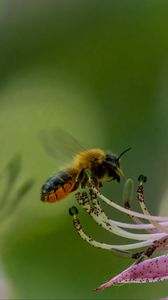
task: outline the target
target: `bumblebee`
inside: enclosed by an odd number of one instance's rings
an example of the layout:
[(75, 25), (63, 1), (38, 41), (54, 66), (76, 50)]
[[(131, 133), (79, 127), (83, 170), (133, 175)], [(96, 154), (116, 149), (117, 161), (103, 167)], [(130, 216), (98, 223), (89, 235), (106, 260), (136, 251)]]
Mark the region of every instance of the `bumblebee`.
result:
[(41, 201), (52, 203), (65, 198), (71, 193), (75, 191), (79, 188), (85, 188), (88, 184), (89, 178), (87, 172), (88, 170), (91, 178), (96, 188), (102, 187), (104, 181), (108, 181), (115, 180), (120, 183), (120, 178), (123, 174), (123, 173), (120, 167), (120, 159), (123, 154), (131, 149), (130, 147), (122, 152), (119, 156), (105, 152), (100, 149), (93, 149), (82, 151), (75, 155), (73, 159), (69, 168), (66, 168), (60, 171), (54, 176), (50, 177), (43, 185), (41, 189)]

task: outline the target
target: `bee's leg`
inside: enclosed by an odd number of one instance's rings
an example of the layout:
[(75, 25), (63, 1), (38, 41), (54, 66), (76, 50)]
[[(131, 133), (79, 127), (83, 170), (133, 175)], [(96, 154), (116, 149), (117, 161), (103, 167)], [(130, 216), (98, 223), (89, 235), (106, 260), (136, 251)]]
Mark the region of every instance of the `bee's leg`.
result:
[(86, 181), (86, 185), (90, 188), (91, 187), (90, 184), (92, 185), (92, 189), (94, 186), (94, 188), (99, 189), (100, 185), (99, 186), (100, 183), (96, 177), (92, 175), (91, 176), (89, 179), (87, 176)]
[(78, 178), (80, 177), (81, 187), (84, 188), (87, 186), (90, 187), (90, 184), (93, 184), (91, 185), (97, 188), (97, 189), (102, 186), (102, 183), (98, 181), (98, 180), (95, 175), (90, 172), (88, 174), (88, 170), (83, 169), (80, 174)]
[(85, 188), (88, 184), (89, 180), (90, 177), (92, 180), (91, 174), (88, 174), (88, 170), (84, 169), (82, 169), (78, 177), (78, 180), (81, 186), (81, 188)]
[(86, 172), (85, 171), (84, 169), (83, 172), (83, 176), (81, 180), (81, 187), (84, 188), (87, 186), (88, 180), (88, 176)]
[(74, 185), (72, 190), (70, 191), (72, 192), (77, 190), (79, 186), (79, 183), (81, 182), (77, 181), (76, 181)]
[(99, 187), (100, 189), (103, 185), (102, 182), (99, 182)]
[(84, 185), (83, 187), (83, 182), (85, 179), (85, 171), (86, 170), (82, 169), (78, 176), (75, 184), (72, 190), (72, 192), (78, 189), (78, 188), (81, 183), (81, 186), (83, 189)]
[(96, 189), (99, 190), (100, 187), (102, 187), (102, 183), (95, 177), (93, 175), (92, 180), (93, 184)]
[(100, 189), (103, 185), (102, 181), (101, 181), (95, 176), (93, 176), (88, 179), (88, 183), (87, 184), (90, 190), (93, 190), (91, 191), (95, 194), (96, 193), (92, 191), (95, 189), (96, 189), (98, 193), (100, 190)]

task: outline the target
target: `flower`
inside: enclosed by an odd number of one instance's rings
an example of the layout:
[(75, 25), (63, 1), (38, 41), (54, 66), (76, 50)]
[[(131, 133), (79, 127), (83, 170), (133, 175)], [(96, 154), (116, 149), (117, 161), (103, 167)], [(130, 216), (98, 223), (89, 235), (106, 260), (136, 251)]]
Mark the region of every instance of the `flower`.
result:
[[(114, 245), (98, 242), (84, 232), (80, 221), (77, 215), (78, 211), (76, 207), (72, 207), (69, 212), (73, 217), (73, 224), (80, 237), (86, 241), (92, 246), (111, 251), (121, 255), (129, 257), (136, 260), (130, 267), (121, 273), (95, 289), (97, 291), (102, 290), (119, 283), (137, 283), (154, 282), (168, 279), (168, 255), (162, 255), (157, 257), (151, 258), (150, 257), (160, 251), (168, 249), (167, 245), (168, 243), (168, 216), (155, 216), (151, 215), (144, 201), (144, 184), (146, 181), (146, 177), (142, 175), (138, 177), (139, 182), (137, 190), (137, 199), (141, 209), (142, 213), (131, 210), (131, 203), (133, 192), (133, 179), (127, 179), (125, 185), (123, 193), (124, 206), (120, 206), (113, 201), (107, 198), (103, 195), (90, 182), (89, 193), (85, 191), (76, 193), (76, 198), (78, 202), (93, 219), (102, 227), (110, 232), (119, 236), (138, 241), (132, 243), (121, 245)], [(98, 198), (110, 206), (128, 215), (134, 223), (127, 223), (113, 220), (108, 217), (100, 205)], [(134, 233), (127, 230), (128, 229), (145, 230), (145, 233)], [(143, 250), (132, 253), (127, 250), (139, 249), (140, 248), (144, 248)], [(149, 221), (145, 224), (143, 220)]]
[(116, 284), (121, 283), (128, 283), (126, 282), (133, 283), (141, 283), (152, 282), (161, 281), (167, 279), (168, 279), (168, 255), (161, 255), (163, 256), (152, 258), (153, 259), (148, 259), (137, 264), (133, 264), (132, 266), (125, 270), (120, 274), (100, 286), (95, 290), (100, 290), (104, 289)]

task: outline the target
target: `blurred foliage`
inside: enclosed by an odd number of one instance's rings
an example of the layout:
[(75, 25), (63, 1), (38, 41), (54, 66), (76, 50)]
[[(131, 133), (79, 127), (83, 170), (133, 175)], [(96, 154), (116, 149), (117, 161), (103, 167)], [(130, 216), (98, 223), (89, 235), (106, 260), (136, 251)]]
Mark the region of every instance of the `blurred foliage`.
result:
[[(96, 294), (91, 291), (102, 282), (118, 273), (130, 264), (130, 261), (117, 258), (110, 254), (90, 247), (78, 238), (71, 225), (71, 219), (68, 215), (68, 208), (75, 203), (73, 196), (52, 206), (40, 202), (40, 190), (42, 183), (64, 163), (60, 160), (49, 157), (39, 139), (39, 131), (50, 130), (58, 126), (68, 131), (86, 147), (98, 147), (119, 153), (130, 145), (133, 149), (123, 158), (121, 164), (126, 176), (132, 177), (135, 181), (140, 173), (147, 175), (148, 179), (145, 192), (148, 205), (153, 213), (157, 212), (162, 201), (163, 210), (167, 209), (166, 204), (168, 168), (167, 152), (168, 146), (167, 132), (168, 128), (168, 104), (167, 100), (168, 58), (168, 1), (130, 1), (82, 1), (73, 0), (47, 1), (39, 1), (3, 0), (0, 7), (0, 122), (1, 132), (0, 136), (1, 146), (0, 150), (1, 170), (5, 170), (6, 162), (15, 153), (21, 153), (24, 177), (35, 178), (35, 185), (30, 189), (32, 182), (27, 180), (22, 186), (18, 155), (8, 164), (9, 175), (5, 193), (13, 194), (13, 186), (19, 192), (14, 195), (14, 206), (24, 194), (24, 199), (17, 208), (10, 223), (4, 225), (1, 235), (1, 260), (8, 279), (13, 289), (12, 295), (18, 298), (61, 299), (88, 299), (92, 298), (103, 299), (150, 299), (162, 297), (167, 294), (167, 283), (121, 286)], [(122, 243), (122, 239), (112, 237), (94, 224), (81, 210), (80, 216), (87, 232), (91, 233), (98, 239)], [(122, 201), (122, 184), (108, 183), (102, 188), (105, 194), (113, 197), (118, 202)], [(108, 212), (115, 218), (124, 218), (120, 213)], [(5, 180), (5, 172), (0, 176)]]
[[(11, 222), (10, 222), (14, 213), (18, 207), (21, 202), (32, 187), (34, 183), (34, 180), (32, 179), (27, 180), (23, 181), (23, 179), (19, 184), (19, 186), (17, 186), (17, 182), (20, 174), (21, 172), (21, 156), (18, 154), (12, 158), (1, 172), (0, 177), (1, 185), (0, 208), (0, 218), (1, 230), (0, 228), (1, 237), (1, 239), (4, 233), (6, 236), (6, 230), (4, 230), (4, 223), (8, 222), (9, 220), (9, 227), (11, 226)], [(0, 297), (1, 299), (10, 297), (9, 295), (9, 288), (7, 284), (2, 265), (1, 263), (0, 280), (0, 284), (1, 288)], [(3, 243), (1, 242), (0, 248), (3, 249)]]
[(21, 156), (19, 155), (15, 155), (9, 162), (6, 167), (3, 171), (5, 184), (3, 192), (1, 188), (2, 195), (0, 197), (0, 222), (7, 220), (11, 214), (13, 214), (15, 210), (18, 206), (21, 201), (26, 195), (32, 187), (34, 183), (34, 179), (29, 179), (25, 181), (20, 183), (19, 187), (18, 188), (16, 182), (21, 170)]

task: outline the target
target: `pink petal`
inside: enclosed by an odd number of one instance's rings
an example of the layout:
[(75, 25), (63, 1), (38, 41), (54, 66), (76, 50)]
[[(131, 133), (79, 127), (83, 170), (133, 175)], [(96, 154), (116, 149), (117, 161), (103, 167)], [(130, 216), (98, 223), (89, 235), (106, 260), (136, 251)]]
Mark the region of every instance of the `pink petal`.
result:
[(109, 287), (118, 283), (141, 283), (150, 282), (161, 281), (167, 279), (168, 279), (168, 255), (162, 255), (164, 256), (157, 257), (150, 259), (148, 259), (138, 264), (135, 264), (130, 267), (109, 281), (103, 284), (96, 289), (97, 290), (101, 290)]

